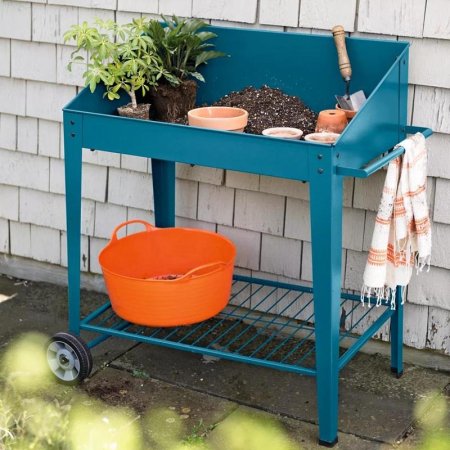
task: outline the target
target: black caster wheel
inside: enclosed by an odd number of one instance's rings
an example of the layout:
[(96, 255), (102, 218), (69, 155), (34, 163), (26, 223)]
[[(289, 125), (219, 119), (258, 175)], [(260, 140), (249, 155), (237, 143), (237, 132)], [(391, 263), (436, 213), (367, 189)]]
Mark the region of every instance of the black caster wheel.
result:
[(58, 382), (68, 385), (76, 385), (89, 376), (93, 365), (91, 352), (84, 341), (78, 336), (65, 332), (58, 332), (49, 341), (47, 345), (47, 361), (51, 372)]

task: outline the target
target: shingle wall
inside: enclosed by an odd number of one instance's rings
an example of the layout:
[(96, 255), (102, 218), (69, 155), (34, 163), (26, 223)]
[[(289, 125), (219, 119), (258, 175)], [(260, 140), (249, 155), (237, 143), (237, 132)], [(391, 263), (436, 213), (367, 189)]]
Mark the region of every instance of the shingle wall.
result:
[[(429, 273), (413, 278), (408, 290), (409, 303), (406, 308), (405, 341), (408, 345), (450, 352), (450, 28), (448, 0), (246, 0), (50, 0), (20, 1), (2, 0), (0, 4), (0, 252), (66, 266), (63, 161), (64, 152), (61, 135), (61, 107), (76, 94), (82, 82), (82, 67), (70, 74), (65, 68), (72, 47), (63, 43), (62, 35), (72, 24), (99, 17), (127, 21), (141, 13), (152, 15), (160, 13), (200, 17), (219, 25), (276, 29), (289, 32), (328, 33), (331, 26), (342, 23), (351, 34), (378, 38), (401, 39), (411, 42), (410, 87), (410, 123), (432, 127), (436, 134), (430, 139), (429, 194), (434, 236), (432, 267)], [(177, 171), (177, 219), (179, 224), (220, 231), (238, 243), (238, 266), (256, 272), (265, 272), (273, 278), (311, 280), (311, 256), (307, 184), (179, 164)], [(139, 217), (153, 220), (150, 164), (146, 159), (87, 151), (84, 155), (82, 270), (98, 273), (97, 255), (115, 225), (124, 220)], [(383, 172), (365, 180), (346, 180), (344, 194), (343, 287), (358, 290), (383, 182)], [(388, 340), (388, 330), (383, 330), (378, 336)]]

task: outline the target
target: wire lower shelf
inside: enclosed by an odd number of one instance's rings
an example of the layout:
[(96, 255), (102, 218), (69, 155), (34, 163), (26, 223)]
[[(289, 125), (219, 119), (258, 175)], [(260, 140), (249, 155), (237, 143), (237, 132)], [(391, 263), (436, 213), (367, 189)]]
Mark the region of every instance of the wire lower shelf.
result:
[[(312, 376), (316, 376), (315, 361), (315, 321), (313, 288), (309, 287), (235, 275), (229, 305), (216, 317), (194, 325), (169, 328), (155, 328), (139, 326), (120, 319), (113, 311), (109, 302), (94, 311), (81, 321), (81, 329), (98, 333), (101, 335), (88, 343), (89, 347), (93, 347), (111, 336), (120, 337), (181, 350), (273, 368)], [(360, 303), (360, 297), (351, 293), (341, 292), (340, 348), (339, 368), (344, 367), (358, 351), (394, 313), (388, 301), (383, 301), (380, 308), (363, 307)], [(370, 318), (370, 324), (362, 336), (353, 333), (361, 323), (366, 323)]]

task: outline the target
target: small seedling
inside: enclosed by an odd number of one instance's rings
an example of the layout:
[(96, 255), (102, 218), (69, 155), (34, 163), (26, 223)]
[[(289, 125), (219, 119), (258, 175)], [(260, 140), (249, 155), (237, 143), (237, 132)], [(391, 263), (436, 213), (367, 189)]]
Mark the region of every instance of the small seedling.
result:
[(182, 441), (186, 444), (195, 445), (200, 445), (205, 443), (205, 439), (208, 434), (216, 427), (216, 424), (212, 424), (208, 426), (204, 425), (203, 419), (200, 419), (198, 423), (193, 428), (190, 434)]

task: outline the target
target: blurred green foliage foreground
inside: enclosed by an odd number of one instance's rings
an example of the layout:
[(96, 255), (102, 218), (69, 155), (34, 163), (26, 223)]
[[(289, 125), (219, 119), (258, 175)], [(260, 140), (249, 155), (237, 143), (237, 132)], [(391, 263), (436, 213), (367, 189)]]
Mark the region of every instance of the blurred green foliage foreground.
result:
[[(52, 379), (47, 368), (45, 352), (47, 337), (36, 334), (28, 334), (13, 342), (2, 355), (0, 370), (0, 450), (194, 450), (298, 450), (298, 446), (292, 442), (278, 423), (266, 418), (234, 414), (223, 422), (211, 433), (215, 427), (186, 430), (180, 417), (170, 409), (150, 409), (146, 414), (139, 416), (131, 409), (112, 407), (88, 396), (79, 389), (58, 385)], [(421, 442), (416, 448), (422, 450), (448, 450), (450, 439), (449, 431), (444, 427), (447, 412), (445, 397), (433, 394), (418, 403), (416, 414), (422, 430)]]

